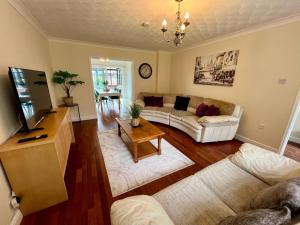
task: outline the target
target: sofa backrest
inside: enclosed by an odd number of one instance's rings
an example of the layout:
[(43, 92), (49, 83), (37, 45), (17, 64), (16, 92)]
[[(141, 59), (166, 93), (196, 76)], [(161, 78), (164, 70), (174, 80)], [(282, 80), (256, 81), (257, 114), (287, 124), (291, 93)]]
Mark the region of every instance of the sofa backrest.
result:
[(164, 105), (171, 106), (171, 107), (175, 104), (176, 98), (176, 96), (187, 96), (191, 98), (189, 103), (188, 110), (194, 112), (195, 112), (198, 106), (202, 103), (204, 103), (208, 105), (214, 105), (220, 109), (220, 114), (223, 115), (233, 115), (236, 105), (231, 103), (219, 100), (208, 98), (204, 98), (199, 96), (195, 96), (178, 94), (160, 93), (142, 92), (138, 95), (137, 99), (139, 99), (143, 101), (145, 96), (150, 96), (163, 97)]
[(210, 105), (214, 105), (220, 109), (220, 114), (223, 115), (232, 115), (234, 112), (236, 105), (231, 103), (219, 100), (209, 98), (205, 98), (204, 101), (205, 104)]

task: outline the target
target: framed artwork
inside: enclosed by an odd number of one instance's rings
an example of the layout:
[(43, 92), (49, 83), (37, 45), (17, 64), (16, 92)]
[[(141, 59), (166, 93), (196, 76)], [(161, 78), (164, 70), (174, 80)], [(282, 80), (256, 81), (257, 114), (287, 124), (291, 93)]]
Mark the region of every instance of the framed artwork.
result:
[(233, 51), (222, 52), (222, 53), (206, 56), (200, 56), (196, 58), (195, 70), (194, 77), (194, 84), (214, 85), (225, 86), (233, 86), (235, 75), (236, 67), (238, 62), (239, 50), (231, 50)]

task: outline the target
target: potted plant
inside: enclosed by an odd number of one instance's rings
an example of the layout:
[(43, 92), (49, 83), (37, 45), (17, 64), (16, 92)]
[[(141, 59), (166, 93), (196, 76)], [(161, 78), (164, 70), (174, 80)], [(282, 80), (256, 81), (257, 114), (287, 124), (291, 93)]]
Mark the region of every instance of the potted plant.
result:
[(104, 91), (109, 91), (108, 86), (108, 82), (109, 81), (105, 80), (103, 82), (104, 87)]
[(130, 105), (130, 109), (129, 114), (130, 114), (132, 118), (131, 123), (132, 126), (135, 127), (139, 126), (140, 120), (139, 118), (141, 113), (141, 107), (139, 105), (135, 104), (134, 103), (131, 107)]
[(71, 93), (77, 85), (81, 85), (81, 84), (85, 83), (85, 82), (78, 80), (73, 80), (80, 75), (76, 74), (74, 74), (67, 71), (66, 71), (59, 70), (54, 72), (52, 80), (53, 82), (61, 85), (66, 94), (66, 97), (63, 98), (63, 100), (67, 106), (72, 106), (73, 104), (73, 98), (71, 95)]

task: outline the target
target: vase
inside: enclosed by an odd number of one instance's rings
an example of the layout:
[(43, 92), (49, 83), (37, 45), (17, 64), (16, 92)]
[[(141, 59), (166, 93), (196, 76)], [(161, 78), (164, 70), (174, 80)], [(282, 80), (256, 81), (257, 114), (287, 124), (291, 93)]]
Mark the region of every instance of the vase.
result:
[(132, 126), (135, 127), (139, 126), (140, 120), (139, 118), (132, 118), (131, 123)]
[(63, 100), (67, 107), (68, 106), (73, 106), (73, 97), (64, 97)]

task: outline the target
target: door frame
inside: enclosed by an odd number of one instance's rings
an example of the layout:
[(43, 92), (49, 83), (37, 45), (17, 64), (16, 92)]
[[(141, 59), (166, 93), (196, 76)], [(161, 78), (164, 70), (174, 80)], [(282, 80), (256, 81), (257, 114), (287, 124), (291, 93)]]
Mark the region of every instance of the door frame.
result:
[[(95, 89), (93, 81), (92, 72), (93, 67), (92, 66), (92, 59), (99, 59), (103, 58), (105, 59), (109, 57), (91, 56), (89, 59), (90, 75), (92, 87), (93, 95), (93, 100), (95, 108), (95, 112), (98, 119), (98, 115), (97, 111), (98, 111), (97, 107), (96, 100), (94, 92)], [(130, 62), (131, 64), (131, 75), (130, 73), (131, 79), (132, 94), (133, 96), (134, 90), (134, 77), (133, 79), (134, 73), (134, 61), (133, 59), (109, 58), (109, 60), (114, 61), (119, 61)]]
[(295, 125), (296, 120), (298, 115), (300, 111), (300, 89), (299, 87), (298, 91), (290, 116), (287, 127), (286, 127), (278, 152), (278, 154), (283, 155), (284, 155), (286, 148), (287, 145), (292, 132)]

